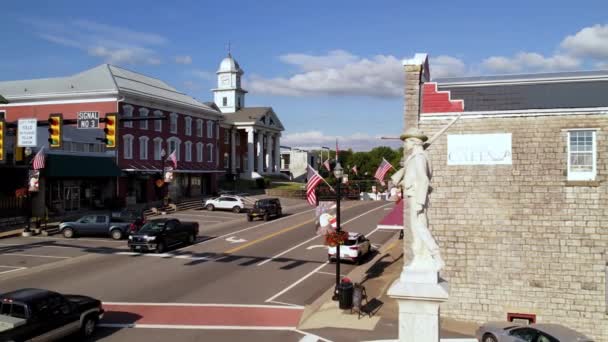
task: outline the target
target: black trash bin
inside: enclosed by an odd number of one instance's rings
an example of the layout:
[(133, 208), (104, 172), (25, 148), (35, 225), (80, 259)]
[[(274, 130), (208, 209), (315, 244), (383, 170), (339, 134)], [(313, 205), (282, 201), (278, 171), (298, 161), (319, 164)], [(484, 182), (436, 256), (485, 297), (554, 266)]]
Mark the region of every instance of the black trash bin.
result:
[(338, 286), (339, 306), (340, 309), (345, 310), (351, 309), (353, 304), (353, 295), (354, 287), (351, 282), (342, 280)]

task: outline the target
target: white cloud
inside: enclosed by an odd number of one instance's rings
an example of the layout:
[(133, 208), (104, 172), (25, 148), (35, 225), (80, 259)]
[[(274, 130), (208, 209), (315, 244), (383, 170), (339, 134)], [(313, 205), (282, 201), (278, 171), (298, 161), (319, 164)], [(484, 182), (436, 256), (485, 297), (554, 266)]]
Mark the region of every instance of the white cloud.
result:
[(175, 62), (178, 64), (183, 64), (187, 65), (192, 63), (192, 59), (191, 56), (187, 55), (183, 56), (176, 56), (175, 58)]
[(431, 78), (435, 79), (436, 78), (450, 77), (463, 76), (468, 73), (465, 66), (465, 63), (461, 60), (457, 58), (445, 55), (441, 55), (436, 57), (430, 57), (429, 64)]
[(513, 57), (493, 56), (483, 60), (482, 64), (483, 68), (491, 72), (500, 73), (528, 72), (531, 71), (549, 71), (570, 70), (575, 69), (580, 67), (581, 63), (579, 59), (563, 54), (556, 54), (550, 57), (546, 57), (538, 53), (528, 52), (520, 52)]
[(338, 68), (348, 64), (354, 63), (360, 59), (358, 57), (344, 50), (333, 50), (324, 56), (316, 56), (304, 54), (293, 53), (280, 56), (279, 59), (285, 63), (294, 65), (305, 71), (323, 70), (329, 68)]
[(191, 81), (185, 81), (183, 84), (186, 89), (191, 90), (197, 90), (201, 89), (201, 87), (198, 83)]
[(594, 58), (600, 60), (608, 60), (608, 25), (600, 25), (598, 24), (593, 26), (584, 28), (574, 35), (569, 35), (562, 41), (560, 46), (573, 56)]
[(340, 148), (345, 150), (350, 148), (356, 151), (367, 151), (378, 146), (387, 146), (395, 148), (402, 147), (401, 140), (381, 140), (379, 136), (373, 136), (363, 133), (357, 133), (346, 136), (334, 136), (325, 134), (320, 131), (313, 130), (304, 132), (285, 133), (281, 139), (281, 144), (289, 147), (317, 148), (321, 146), (334, 146), (337, 138)]
[(102, 58), (106, 63), (119, 64), (160, 64), (161, 60), (155, 48), (166, 43), (167, 39), (160, 35), (152, 33), (134, 31), (130, 29), (107, 25), (88, 20), (58, 21), (51, 21), (42, 19), (21, 19), (21, 23), (27, 25), (29, 30), (41, 38), (52, 43), (81, 50), (92, 56)]
[(196, 69), (192, 70), (191, 69), (188, 73), (191, 75), (196, 77), (200, 79), (207, 80), (214, 80), (216, 76), (215, 75), (214, 73), (207, 71)]

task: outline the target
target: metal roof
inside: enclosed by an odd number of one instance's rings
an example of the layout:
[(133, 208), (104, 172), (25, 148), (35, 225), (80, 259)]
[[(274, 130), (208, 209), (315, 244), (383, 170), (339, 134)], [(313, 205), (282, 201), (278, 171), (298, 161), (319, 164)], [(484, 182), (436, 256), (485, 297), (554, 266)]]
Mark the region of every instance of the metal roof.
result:
[(592, 71), (580, 71), (564, 72), (542, 73), (516, 74), (498, 75), (463, 77), (456, 77), (432, 79), (432, 81), (445, 85), (465, 84), (470, 85), (476, 84), (480, 85), (495, 83), (528, 83), (557, 82), (569, 80), (573, 81), (578, 80), (591, 80), (595, 79), (602, 80), (608, 80), (608, 70), (596, 70)]
[(233, 113), (225, 113), (224, 115), (226, 119), (226, 123), (247, 122), (254, 122), (261, 117), (265, 115), (269, 112), (272, 111), (272, 107), (245, 107), (247, 108), (242, 108), (237, 111)]

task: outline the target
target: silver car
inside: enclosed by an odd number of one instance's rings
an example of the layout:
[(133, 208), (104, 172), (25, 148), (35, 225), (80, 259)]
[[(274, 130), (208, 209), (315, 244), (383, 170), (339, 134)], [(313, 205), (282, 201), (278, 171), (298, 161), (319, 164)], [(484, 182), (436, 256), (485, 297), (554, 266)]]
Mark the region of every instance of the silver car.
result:
[(481, 342), (593, 342), (593, 340), (578, 332), (558, 324), (536, 324), (524, 325), (511, 322), (491, 322), (483, 325), (476, 331), (476, 338)]

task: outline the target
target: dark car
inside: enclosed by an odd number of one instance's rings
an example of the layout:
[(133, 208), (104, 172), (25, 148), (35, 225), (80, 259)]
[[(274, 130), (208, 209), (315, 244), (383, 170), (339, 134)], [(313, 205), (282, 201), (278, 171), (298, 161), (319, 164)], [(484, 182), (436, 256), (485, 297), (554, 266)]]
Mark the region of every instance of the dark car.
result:
[(197, 222), (181, 222), (180, 220), (171, 218), (163, 218), (147, 221), (137, 233), (129, 236), (128, 241), (129, 248), (133, 251), (154, 251), (158, 253), (163, 253), (166, 249), (179, 244), (193, 244), (196, 240), (198, 235), (199, 227)]
[(56, 341), (78, 332), (85, 338), (92, 335), (99, 321), (103, 316), (104, 311), (100, 301), (90, 297), (78, 295), (63, 295), (52, 291), (41, 289), (22, 289), (0, 295), (0, 341)]
[(76, 220), (60, 222), (59, 230), (65, 238), (72, 238), (78, 235), (100, 235), (111, 236), (114, 240), (119, 240), (128, 235), (132, 226), (132, 223), (122, 218), (117, 218), (110, 215), (96, 214), (82, 216)]
[(482, 342), (593, 342), (593, 340), (586, 336), (562, 325), (554, 324), (536, 324), (524, 325), (511, 322), (490, 322), (481, 326), (476, 332), (477, 339)]
[(247, 214), (247, 220), (251, 221), (255, 218), (262, 218), (267, 221), (272, 217), (282, 217), (282, 209), (280, 201), (278, 198), (267, 198), (265, 199), (261, 199), (256, 201), (253, 207)]

